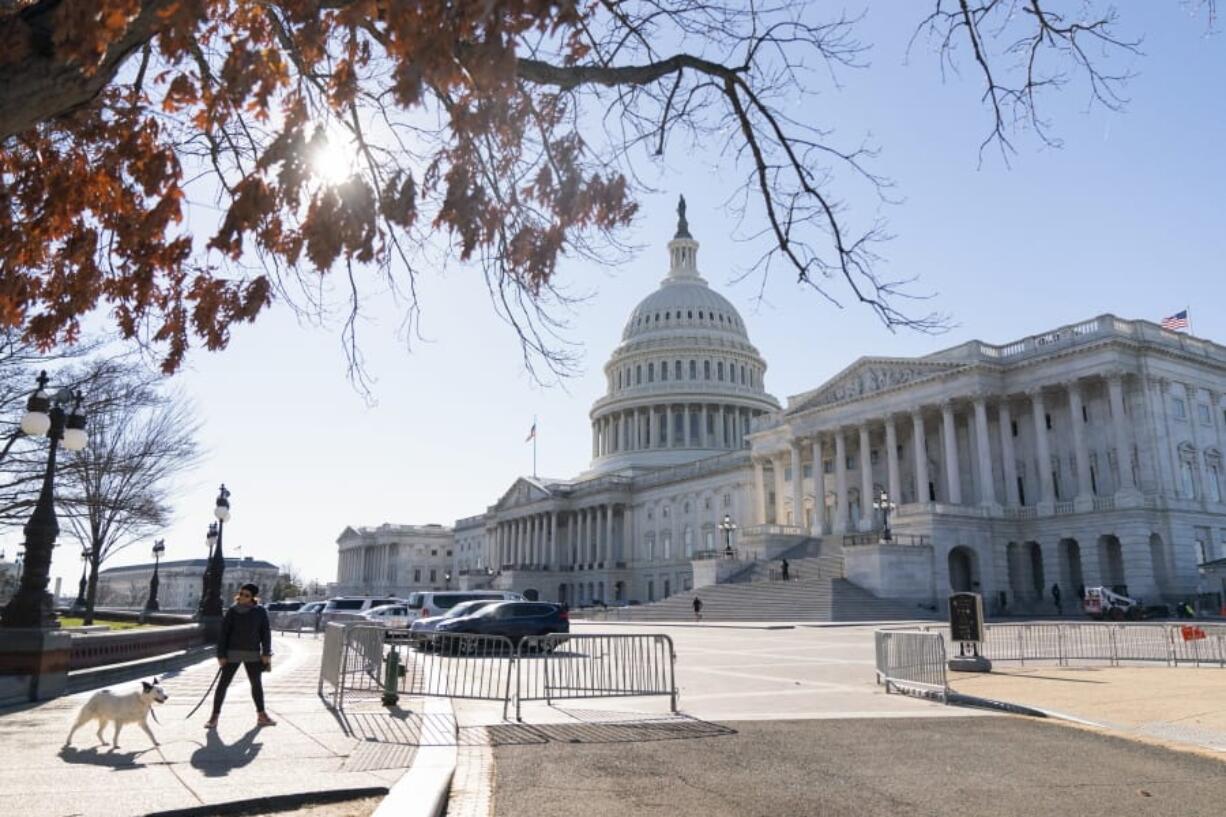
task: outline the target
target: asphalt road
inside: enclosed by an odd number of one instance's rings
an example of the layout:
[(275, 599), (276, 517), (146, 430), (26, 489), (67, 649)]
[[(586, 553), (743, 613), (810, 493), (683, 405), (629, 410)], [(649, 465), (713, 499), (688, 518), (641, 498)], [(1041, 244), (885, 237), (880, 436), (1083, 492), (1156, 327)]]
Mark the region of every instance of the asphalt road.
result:
[(1131, 742), (1048, 721), (1016, 717), (979, 718), (740, 721), (694, 729), (677, 729), (673, 740), (666, 728), (622, 724), (615, 730), (558, 730), (539, 742), (494, 747), (494, 814), (498, 817), (612, 817), (664, 815), (671, 817), (736, 817), (958, 815), (969, 817), (1067, 815), (1221, 815), (1226, 797), (1226, 765), (1213, 759)]

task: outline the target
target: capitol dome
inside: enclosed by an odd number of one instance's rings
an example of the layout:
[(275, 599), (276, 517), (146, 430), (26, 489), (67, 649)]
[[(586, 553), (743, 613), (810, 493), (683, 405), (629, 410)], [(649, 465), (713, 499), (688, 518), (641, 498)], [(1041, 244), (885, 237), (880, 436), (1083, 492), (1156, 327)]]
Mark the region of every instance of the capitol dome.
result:
[(670, 269), (658, 288), (642, 300), (631, 313), (622, 334), (622, 341), (604, 367), (609, 391), (592, 406), (593, 473), (678, 464), (748, 447), (745, 439), (752, 417), (779, 410), (779, 404), (764, 388), (765, 361), (750, 342), (743, 319), (729, 301), (711, 288), (699, 273), (697, 263), (698, 242), (689, 234), (683, 196), (678, 207), (679, 221), (677, 233), (669, 243)]

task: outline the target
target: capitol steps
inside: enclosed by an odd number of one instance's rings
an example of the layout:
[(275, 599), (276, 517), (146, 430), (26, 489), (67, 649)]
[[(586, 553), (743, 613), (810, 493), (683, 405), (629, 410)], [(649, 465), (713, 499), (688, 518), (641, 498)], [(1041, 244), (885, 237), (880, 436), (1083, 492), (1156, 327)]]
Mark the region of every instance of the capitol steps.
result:
[(594, 615), (595, 619), (642, 621), (693, 621), (693, 598), (697, 595), (703, 603), (702, 612), (704, 621), (794, 621), (839, 622), (897, 620), (924, 618), (932, 614), (912, 604), (877, 598), (863, 589), (841, 578), (827, 577), (784, 582), (763, 582), (719, 584), (676, 594), (665, 600), (631, 608), (620, 608)]

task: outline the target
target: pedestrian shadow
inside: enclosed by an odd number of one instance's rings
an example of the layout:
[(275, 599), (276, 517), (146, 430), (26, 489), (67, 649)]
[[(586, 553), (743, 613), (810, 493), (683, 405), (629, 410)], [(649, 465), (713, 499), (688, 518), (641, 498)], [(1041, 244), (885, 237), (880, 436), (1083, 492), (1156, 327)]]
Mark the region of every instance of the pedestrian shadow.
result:
[(83, 749), (68, 745), (62, 746), (58, 754), (65, 763), (110, 767), (116, 771), (143, 768), (144, 764), (136, 762), (139, 756), (153, 750), (153, 746), (148, 749), (123, 751), (114, 749), (108, 744), (99, 744)]
[(261, 730), (260, 727), (253, 727), (232, 744), (225, 744), (216, 730), (208, 730), (206, 734), (206, 743), (193, 752), (189, 762), (192, 767), (201, 770), (206, 777), (222, 777), (228, 775), (232, 770), (244, 767), (251, 763), (260, 752), (262, 745), (255, 740)]

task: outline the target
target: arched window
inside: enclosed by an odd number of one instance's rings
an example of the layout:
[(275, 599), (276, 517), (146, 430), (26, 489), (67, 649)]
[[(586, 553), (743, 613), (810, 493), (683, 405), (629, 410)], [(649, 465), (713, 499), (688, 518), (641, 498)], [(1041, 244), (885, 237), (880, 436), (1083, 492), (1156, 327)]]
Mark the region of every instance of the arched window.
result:
[(647, 365), (647, 382), (650, 383), (654, 382), (654, 363), (649, 362)]
[(724, 379), (724, 363), (721, 361), (717, 363), (717, 380), (722, 382)]
[(689, 363), (689, 378), (696, 381), (697, 377), (696, 361), (692, 359)]
[(1194, 474), (1194, 465), (1196, 461), (1196, 450), (1186, 443), (1179, 445), (1180, 495), (1191, 500), (1197, 498)]
[(743, 363), (740, 367), (740, 381), (742, 385), (746, 385), (747, 378), (746, 375), (746, 369)]
[(682, 362), (679, 360), (675, 361), (674, 374), (674, 380), (682, 380)]
[(642, 383), (642, 368), (641, 364), (636, 366), (636, 371), (635, 384), (638, 385)]
[(700, 310), (698, 314), (699, 316), (699, 320), (703, 320), (704, 319), (704, 315), (703, 311)]
[(660, 369), (660, 377), (661, 381), (668, 381), (668, 366), (667, 362), (662, 362)]
[(711, 378), (711, 364), (710, 360), (704, 360), (704, 379), (709, 381)]
[(1206, 453), (1206, 474), (1207, 478), (1206, 495), (1207, 500), (1220, 503), (1224, 501), (1222, 490), (1222, 459), (1219, 451), (1211, 450)]
[(622, 373), (623, 372), (619, 371), (617, 377), (617, 388), (620, 389), (622, 388)]

